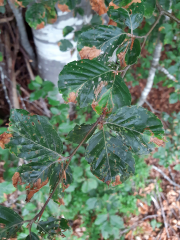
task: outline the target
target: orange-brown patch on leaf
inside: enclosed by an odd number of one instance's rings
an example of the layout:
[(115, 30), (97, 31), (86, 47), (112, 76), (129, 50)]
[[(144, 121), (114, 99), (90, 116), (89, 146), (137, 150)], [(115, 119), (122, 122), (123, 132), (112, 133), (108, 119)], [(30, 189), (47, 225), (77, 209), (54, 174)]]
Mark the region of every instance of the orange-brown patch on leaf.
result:
[(27, 187), (26, 185), (27, 192), (25, 193), (27, 194), (26, 198), (26, 202), (29, 202), (36, 192), (37, 192), (44, 186), (48, 183), (48, 178), (43, 182), (41, 184), (41, 179), (38, 179), (37, 182), (34, 183), (32, 187), (30, 187), (30, 183)]
[(41, 23), (37, 25), (36, 30), (39, 30), (45, 27), (45, 23), (43, 22), (41, 22)]
[(116, 9), (121, 8), (112, 2), (114, 1), (112, 1), (109, 3), (109, 7), (111, 6), (115, 7), (113, 8)]
[(101, 15), (107, 12), (107, 9), (105, 5), (104, 0), (90, 0), (90, 3), (93, 11), (94, 10), (97, 14)]
[(133, 46), (135, 38), (132, 37), (131, 39), (131, 43), (130, 50), (132, 51)]
[(5, 132), (1, 134), (0, 137), (0, 146), (3, 150), (5, 148), (5, 144), (9, 143), (10, 139), (12, 136), (12, 134), (9, 134)]
[(93, 46), (92, 48), (90, 47), (85, 47), (87, 46), (83, 47), (81, 51), (79, 52), (81, 59), (88, 59), (92, 60), (94, 58), (98, 57), (100, 55), (101, 51), (101, 50), (95, 48), (97, 47)]
[(96, 112), (96, 111), (95, 107), (99, 104), (97, 102), (93, 101), (93, 104), (92, 102), (91, 106), (95, 112)]
[(59, 198), (58, 201), (60, 205), (65, 205), (63, 198)]
[(126, 9), (128, 8), (134, 3), (141, 3), (141, 0), (132, 0), (130, 3), (125, 6), (122, 7)]
[(47, 23), (48, 22), (50, 24), (52, 24), (56, 22), (57, 20), (57, 16), (56, 14), (55, 18), (48, 19)]
[(71, 11), (67, 5), (65, 4), (59, 4), (57, 5), (59, 9), (63, 12), (70, 12)]
[(162, 27), (159, 27), (158, 31), (161, 31), (166, 28), (164, 26), (160, 26)]
[(95, 98), (97, 99), (98, 96), (102, 90), (102, 88), (106, 86), (108, 83), (107, 81), (101, 81), (98, 85), (96, 89), (94, 90)]
[(159, 146), (163, 146), (165, 144), (163, 140), (157, 139), (159, 138), (153, 137), (151, 135), (150, 142), (152, 142)]
[(24, 7), (21, 1), (15, 0), (15, 1), (20, 7), (24, 8)]
[(17, 184), (20, 183), (20, 185), (22, 181), (21, 180), (19, 172), (15, 172), (12, 178), (12, 183), (14, 187), (17, 187)]
[(110, 19), (108, 23), (108, 25), (117, 26), (117, 23), (111, 19)]
[(69, 95), (69, 97), (67, 103), (71, 103), (69, 102), (74, 103), (76, 104), (77, 103), (76, 98), (76, 93), (75, 92), (71, 92)]
[(120, 180), (120, 176), (118, 174), (115, 178), (115, 182), (113, 182), (112, 186), (116, 186), (122, 184), (122, 182)]
[(125, 54), (127, 53), (123, 52), (120, 52), (122, 53), (117, 54), (118, 59), (119, 57), (121, 67), (123, 67), (123, 68), (127, 66), (126, 62), (125, 61)]

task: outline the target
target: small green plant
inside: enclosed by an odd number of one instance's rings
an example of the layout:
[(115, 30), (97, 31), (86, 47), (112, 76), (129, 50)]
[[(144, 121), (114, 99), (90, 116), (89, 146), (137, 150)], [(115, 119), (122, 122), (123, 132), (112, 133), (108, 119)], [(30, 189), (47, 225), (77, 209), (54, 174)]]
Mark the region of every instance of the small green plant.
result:
[[(86, 193), (96, 188), (100, 181), (110, 186), (120, 185), (135, 173), (135, 155), (147, 154), (153, 150), (157, 143), (162, 145), (164, 132), (162, 122), (152, 113), (142, 107), (131, 106), (131, 96), (129, 90), (124, 81), (124, 77), (128, 69), (136, 62), (149, 35), (156, 26), (163, 15), (171, 16), (175, 21), (180, 22), (177, 18), (165, 11), (159, 3), (154, 1), (145, 1), (128, 5), (130, 1), (121, 1), (117, 0), (113, 2), (117, 7), (112, 6), (108, 7), (108, 15), (118, 26), (107, 26), (101, 25), (83, 32), (78, 36), (78, 48), (81, 57), (93, 52), (93, 57), (69, 63), (65, 66), (59, 75), (58, 89), (67, 103), (72, 102), (78, 104), (80, 108), (86, 108), (91, 105), (96, 115), (96, 121), (92, 124), (85, 124), (77, 125), (71, 130), (65, 139), (77, 145), (70, 155), (64, 153), (63, 142), (56, 128), (52, 126), (46, 117), (31, 114), (24, 110), (12, 109), (8, 131), (2, 135), (2, 143), (16, 156), (25, 160), (26, 164), (21, 165), (13, 176), (13, 186), (26, 185), (26, 201), (29, 202), (34, 195), (43, 187), (49, 183), (49, 196), (42, 208), (31, 220), (24, 220), (12, 209), (0, 205), (0, 221), (3, 225), (0, 235), (2, 239), (7, 239), (16, 233), (24, 223), (28, 223), (29, 235), (26, 239), (39, 239), (36, 233), (31, 232), (32, 225), (36, 224), (40, 235), (47, 234), (49, 239), (57, 235), (64, 236), (64, 231), (69, 229), (68, 221), (64, 218), (50, 217), (46, 220), (40, 220), (45, 209), (51, 199), (55, 201), (62, 195), (66, 189), (73, 189), (73, 178), (71, 166), (71, 161), (83, 144), (87, 143), (85, 158), (90, 167), (90, 171), (94, 175), (82, 184), (82, 191)], [(115, 214), (116, 196), (105, 194), (106, 205), (104, 213), (99, 214), (94, 224), (100, 226), (105, 238), (111, 235), (117, 238), (117, 230), (123, 227), (122, 219)], [(26, 13), (26, 19), (34, 28), (41, 22), (46, 20), (47, 7), (41, 3), (36, 3), (34, 1)], [(135, 35), (134, 31), (141, 23), (144, 17), (150, 17), (156, 6), (158, 11), (158, 17), (148, 32), (144, 35)], [(46, 88), (55, 88), (50, 82), (42, 82), (38, 77), (35, 82), (30, 84), (30, 88), (39, 88), (37, 95), (31, 94), (31, 100), (47, 95)], [(87, 205), (91, 210), (99, 202), (98, 198), (93, 196), (92, 203), (88, 198)], [(117, 56), (118, 62), (110, 61), (115, 49)], [(28, 2), (23, 0), (22, 4), (27, 6)], [(143, 39), (142, 45), (139, 43)], [(110, 0), (105, 2), (109, 4)], [(111, 227), (113, 232), (109, 231)]]

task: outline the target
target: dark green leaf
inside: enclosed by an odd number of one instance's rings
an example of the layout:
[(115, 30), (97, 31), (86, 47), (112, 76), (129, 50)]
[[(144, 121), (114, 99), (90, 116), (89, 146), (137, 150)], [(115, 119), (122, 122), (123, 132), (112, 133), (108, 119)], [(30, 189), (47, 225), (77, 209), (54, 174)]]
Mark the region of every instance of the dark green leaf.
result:
[(171, 92), (169, 100), (170, 104), (174, 104), (174, 103), (178, 102), (178, 99), (180, 102), (180, 94), (179, 94), (176, 92), (172, 93)]
[(41, 234), (42, 232), (49, 235), (47, 236), (51, 239), (51, 236), (50, 235), (53, 235), (57, 233), (63, 236), (63, 232), (62, 234), (61, 229), (64, 230), (65, 230), (69, 229), (68, 222), (67, 220), (63, 218), (59, 219), (57, 219), (53, 217), (49, 217), (47, 221), (41, 221), (38, 223), (38, 227), (37, 228)]
[(5, 207), (0, 205), (0, 223), (1, 223), (5, 225), (4, 227), (0, 229), (0, 239), (9, 239), (9, 238), (14, 236), (17, 231), (19, 231), (23, 223), (23, 219), (14, 211), (12, 209), (8, 208)]
[(1, 51), (0, 54), (0, 62), (3, 61), (3, 56)]
[(154, 137), (161, 138), (161, 134), (165, 133), (163, 132), (163, 126), (160, 120), (152, 113), (148, 111), (148, 110), (141, 107), (133, 106), (129, 107), (124, 107), (118, 110), (117, 110), (116, 114), (111, 115), (107, 120), (108, 127), (117, 132), (118, 132), (119, 136), (121, 136), (125, 144), (129, 147), (131, 147), (132, 151), (139, 154), (146, 154), (153, 150), (155, 145), (156, 144), (154, 144), (150, 142), (150, 138), (154, 133)]
[(99, 26), (84, 32), (79, 36), (78, 43), (78, 51), (79, 51), (85, 46), (93, 47), (94, 45), (97, 49), (101, 49), (104, 54), (103, 55), (102, 60), (107, 61), (114, 51), (124, 40), (126, 36), (126, 35), (120, 28), (112, 26), (107, 26), (101, 25)]
[(25, 18), (26, 16), (26, 20), (30, 26), (30, 27), (35, 28), (37, 27), (37, 25), (43, 22), (47, 23), (45, 22), (47, 21), (46, 12), (46, 8), (42, 5), (44, 4), (38, 3), (40, 4), (34, 3), (31, 5), (30, 5), (26, 12)]
[(35, 233), (31, 232), (31, 234), (27, 236), (25, 240), (39, 240), (39, 238)]
[(18, 109), (11, 111), (10, 124), (9, 129), (13, 136), (7, 147), (11, 150), (10, 151), (20, 158), (26, 159), (26, 161), (30, 161), (34, 162), (41, 161), (51, 161), (55, 160), (60, 157), (61, 152), (62, 154), (63, 146), (61, 140), (57, 132), (44, 116), (39, 116), (35, 115), (31, 116), (27, 111)]
[(88, 146), (86, 150), (86, 158), (88, 162), (91, 166), (91, 170), (93, 174), (103, 181), (106, 182), (110, 180), (111, 181), (115, 180), (115, 176), (119, 174), (120, 174), (120, 176), (121, 182), (125, 181), (128, 177), (134, 173), (134, 160), (132, 156), (131, 152), (128, 151), (128, 149), (124, 144), (121, 137), (111, 135), (109, 132), (102, 130), (92, 136), (89, 142)]
[(66, 26), (63, 30), (63, 36), (65, 37), (66, 36), (74, 30), (74, 28), (70, 26)]
[(68, 40), (67, 39), (63, 39), (59, 41), (60, 50), (64, 52), (65, 51), (72, 49), (73, 47), (72, 43)]
[[(83, 124), (81, 125), (76, 125), (72, 131), (70, 132), (69, 133), (66, 138), (66, 140), (71, 141), (71, 142), (79, 144), (90, 130), (91, 129), (93, 125), (87, 124), (89, 125)], [(86, 140), (86, 141), (91, 137), (94, 132), (96, 128), (94, 128), (94, 130), (89, 135)]]
[[(98, 101), (102, 96), (104, 94), (108, 91), (108, 97), (111, 102), (110, 106), (117, 108), (122, 106), (129, 105), (131, 100), (128, 88), (123, 81), (120, 76), (115, 76), (112, 69), (106, 66), (102, 62), (95, 60), (89, 60), (85, 60), (75, 61), (70, 63), (65, 66), (59, 76), (59, 80), (58, 84), (60, 92), (62, 93), (65, 100), (68, 100), (69, 93), (72, 92), (78, 93), (78, 101), (81, 107), (85, 107), (89, 104), (91, 104), (93, 100)], [(113, 92), (114, 96), (110, 99)]]
[(109, 7), (108, 14), (111, 19), (119, 24), (122, 24), (124, 22), (125, 25), (129, 27), (132, 31), (138, 27), (142, 21), (143, 19), (144, 8), (143, 7), (141, 4), (138, 4), (138, 11), (137, 13), (137, 9), (136, 5), (132, 5), (135, 6), (132, 8), (131, 6), (131, 16), (129, 13), (126, 9), (122, 8), (114, 9), (114, 7), (113, 6)]
[(152, 15), (155, 9), (156, 3), (156, 1), (154, 0), (146, 0), (143, 2), (144, 8), (144, 15), (146, 18), (150, 18)]

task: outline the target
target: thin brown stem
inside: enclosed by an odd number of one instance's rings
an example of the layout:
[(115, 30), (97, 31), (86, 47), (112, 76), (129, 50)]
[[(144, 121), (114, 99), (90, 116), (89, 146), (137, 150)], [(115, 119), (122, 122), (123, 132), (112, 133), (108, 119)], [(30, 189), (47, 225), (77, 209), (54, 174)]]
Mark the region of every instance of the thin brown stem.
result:
[[(49, 196), (41, 210), (32, 220), (31, 219), (29, 225), (28, 223), (29, 232), (31, 232), (31, 227), (34, 222), (39, 218), (40, 219), (46, 207), (56, 190), (58, 186), (61, 182), (63, 180), (63, 176), (65, 175), (61, 174), (61, 177), (60, 177), (58, 182), (56, 184), (52, 192)], [(70, 163), (72, 158), (76, 153), (77, 151), (80, 147), (84, 143), (86, 139), (89, 135), (99, 123), (101, 120), (102, 122), (102, 120), (104, 116), (102, 114), (98, 119), (93, 125), (91, 129), (90, 129), (86, 135), (80, 143), (72, 153), (69, 157), (69, 159), (65, 166), (64, 171), (66, 171)]]

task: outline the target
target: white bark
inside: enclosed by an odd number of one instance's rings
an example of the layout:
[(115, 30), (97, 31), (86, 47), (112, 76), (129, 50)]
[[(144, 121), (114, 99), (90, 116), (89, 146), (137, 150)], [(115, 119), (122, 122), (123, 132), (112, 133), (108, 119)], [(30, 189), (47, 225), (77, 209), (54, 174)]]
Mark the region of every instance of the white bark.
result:
[(142, 106), (146, 100), (147, 97), (153, 85), (153, 83), (155, 75), (156, 70), (159, 63), (160, 57), (161, 56), (162, 44), (159, 39), (158, 41), (155, 48), (153, 56), (153, 58), (151, 66), (147, 80), (147, 82), (145, 88), (144, 88), (140, 98), (137, 104), (138, 106)]
[(173, 81), (177, 82), (176, 78), (168, 72), (168, 70), (163, 67), (159, 65), (157, 69), (166, 75), (168, 79), (172, 80)]
[[(86, 0), (82, 0), (81, 6), (84, 10), (84, 16), (80, 16), (78, 13), (76, 17), (74, 17), (74, 11), (68, 12), (62, 12), (57, 8), (58, 17), (56, 22), (53, 24), (47, 24), (43, 29), (37, 30), (33, 30), (34, 42), (36, 47), (38, 59), (38, 68), (40, 76), (45, 80), (52, 81), (56, 86), (58, 81), (58, 76), (63, 67), (68, 63), (77, 59), (78, 51), (77, 53), (76, 47), (77, 43), (73, 41), (74, 34), (70, 33), (64, 38), (63, 35), (63, 28), (67, 26), (72, 26), (74, 29), (74, 31), (80, 30), (83, 25), (89, 23), (92, 17), (90, 4)], [(68, 39), (73, 45), (76, 50), (72, 53), (70, 50), (65, 52), (60, 51), (58, 43), (61, 39)]]
[(11, 0), (8, 0), (9, 5), (15, 17), (17, 24), (20, 36), (20, 38), (22, 46), (24, 49), (28, 54), (32, 61), (32, 65), (35, 66), (36, 61), (35, 59), (35, 55), (33, 49), (30, 44), (28, 38), (24, 22), (22, 14), (22, 9), (20, 8), (16, 8), (14, 4)]

